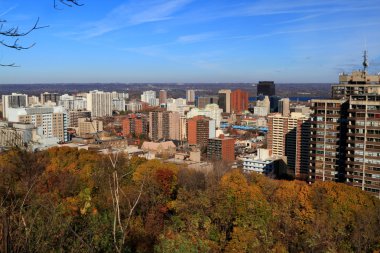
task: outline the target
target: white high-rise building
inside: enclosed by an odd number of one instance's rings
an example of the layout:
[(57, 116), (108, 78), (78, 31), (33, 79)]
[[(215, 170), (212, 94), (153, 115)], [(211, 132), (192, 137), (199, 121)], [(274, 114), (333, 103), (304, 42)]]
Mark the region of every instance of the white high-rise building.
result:
[(193, 90), (187, 90), (186, 93), (186, 101), (189, 103), (194, 103), (195, 101), (195, 91)]
[(68, 110), (73, 111), (82, 110), (86, 110), (87, 106), (87, 98), (79, 96), (71, 96), (67, 94), (65, 94), (61, 96), (60, 97), (58, 104)]
[(20, 108), (27, 107), (28, 105), (28, 96), (25, 94), (21, 94), (13, 93), (10, 95), (3, 95), (2, 97), (3, 117), (8, 119), (8, 112), (10, 108)]
[(148, 91), (144, 91), (142, 95), (141, 96), (141, 101), (147, 103), (152, 106), (158, 106), (159, 101), (158, 100), (156, 97), (156, 92), (154, 91), (150, 90)]
[(43, 132), (43, 136), (48, 138), (55, 137), (62, 141), (68, 141), (67, 129), (68, 125), (68, 116), (66, 111), (63, 107), (59, 106), (50, 107), (46, 106), (37, 106), (39, 107), (21, 108), (9, 108), (9, 116), (8, 121), (13, 122), (17, 122), (33, 124), (36, 127), (42, 127)]
[(125, 111), (125, 106), (126, 104), (124, 99), (122, 97), (121, 99), (117, 98), (113, 98), (112, 102), (113, 106), (113, 110), (120, 111)]
[(216, 104), (208, 104), (204, 109), (194, 108), (193, 108), (188, 112), (186, 116), (188, 119), (193, 118), (193, 117), (202, 115), (210, 118), (214, 120), (215, 120), (215, 127), (218, 128), (220, 127), (220, 123), (222, 119), (222, 115), (223, 109), (219, 108), (220, 107)]
[(29, 96), (28, 99), (28, 105), (31, 106), (38, 105), (40, 104), (39, 97), (35, 96)]
[(112, 99), (112, 93), (95, 90), (94, 91), (90, 91), (87, 95), (87, 110), (92, 112), (91, 113), (92, 117), (97, 117), (112, 116), (112, 110), (113, 106)]

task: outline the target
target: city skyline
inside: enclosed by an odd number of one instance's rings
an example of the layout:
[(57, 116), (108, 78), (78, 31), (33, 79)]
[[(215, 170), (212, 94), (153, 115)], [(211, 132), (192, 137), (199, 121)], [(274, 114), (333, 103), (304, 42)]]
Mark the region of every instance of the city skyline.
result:
[(100, 1), (81, 1), (85, 6), (71, 8), (62, 6), (61, 10), (54, 9), (52, 3), (42, 3), (2, 0), (0, 8), (0, 18), (7, 20), (8, 27), (19, 26), (21, 31), (30, 28), (39, 16), (41, 26), (49, 25), (49, 27), (34, 31), (26, 37), (21, 37), (19, 43), (26, 46), (36, 42), (33, 48), (23, 51), (17, 51), (4, 47), (0, 47), (0, 63), (5, 64), (14, 62), (22, 67), (14, 68), (0, 68), (1, 83), (67, 83), (116, 82), (124, 83), (143, 82), (255, 82), (262, 80), (273, 80), (278, 83), (291, 82), (336, 82), (336, 74), (361, 68), (363, 49), (369, 50), (369, 72), (376, 73), (380, 71), (380, 28), (380, 23), (376, 15), (380, 7), (374, 0), (358, 1), (300, 1), (296, 3), (289, 1), (216, 1), (185, 0), (163, 1), (158, 0), (141, 2), (136, 0), (128, 1), (117, 0), (107, 3)]

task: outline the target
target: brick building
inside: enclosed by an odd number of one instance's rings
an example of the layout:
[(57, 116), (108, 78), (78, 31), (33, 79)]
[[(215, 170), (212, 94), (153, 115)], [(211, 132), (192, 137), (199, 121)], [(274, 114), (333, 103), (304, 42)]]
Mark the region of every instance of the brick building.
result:
[(248, 110), (249, 103), (248, 96), (248, 92), (237, 89), (239, 90), (236, 90), (232, 91), (230, 96), (231, 98), (231, 112), (240, 113), (245, 110)]
[(222, 160), (227, 162), (231, 162), (235, 160), (235, 154), (234, 149), (235, 143), (235, 139), (231, 138), (224, 137), (224, 135), (222, 135), (218, 138), (212, 138), (208, 140), (207, 151), (207, 158), (211, 160)]

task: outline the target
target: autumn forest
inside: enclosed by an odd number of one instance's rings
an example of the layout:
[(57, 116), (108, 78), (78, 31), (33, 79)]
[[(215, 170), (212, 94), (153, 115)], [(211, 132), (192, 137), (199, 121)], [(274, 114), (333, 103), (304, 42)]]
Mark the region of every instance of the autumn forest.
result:
[(127, 158), (121, 154), (100, 155), (94, 152), (67, 148), (53, 148), (45, 151), (33, 153), (18, 149), (11, 150), (0, 155), (0, 239), (2, 252), (190, 252), (373, 252), (380, 249), (380, 201), (355, 188), (336, 183), (320, 182), (310, 185), (300, 181), (273, 180), (256, 174), (247, 174), (220, 164), (207, 174), (155, 160), (148, 161), (141, 158)]

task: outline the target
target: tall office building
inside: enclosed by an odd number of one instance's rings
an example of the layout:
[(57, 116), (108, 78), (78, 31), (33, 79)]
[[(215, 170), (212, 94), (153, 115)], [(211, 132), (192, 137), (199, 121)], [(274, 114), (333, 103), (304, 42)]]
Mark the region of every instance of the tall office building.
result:
[(223, 109), (223, 112), (228, 113), (232, 112), (231, 111), (231, 90), (223, 89), (224, 90), (219, 90), (218, 95), (219, 95), (218, 104), (221, 109)]
[(246, 110), (248, 110), (249, 104), (248, 96), (248, 92), (238, 89), (231, 92), (231, 112), (238, 113), (240, 113)]
[(309, 152), (310, 130), (310, 123), (309, 118), (299, 113), (292, 113), (288, 118), (278, 113), (268, 116), (268, 137), (267, 135), (268, 149), (272, 149), (272, 154), (283, 158), (287, 164), (288, 169), (288, 173), (299, 179), (307, 179), (309, 168)]
[(142, 95), (141, 96), (141, 101), (147, 103), (151, 106), (158, 106), (156, 95), (156, 92), (151, 90), (147, 91), (144, 91)]
[(133, 135), (138, 137), (139, 136), (143, 135), (147, 136), (148, 132), (148, 122), (147, 117), (143, 114), (130, 114), (123, 120), (122, 124), (123, 130), (123, 135), (126, 136), (131, 136)]
[(186, 93), (186, 101), (190, 104), (194, 104), (195, 102), (195, 91), (193, 90), (187, 90)]
[(275, 85), (273, 81), (259, 81), (259, 83), (257, 85), (257, 95), (259, 95), (261, 94), (265, 96), (274, 96), (275, 94)]
[(218, 104), (219, 97), (217, 96), (201, 96), (197, 98), (197, 102), (196, 106), (201, 109), (205, 108), (207, 104)]
[(289, 98), (283, 98), (278, 101), (278, 112), (282, 114), (282, 116), (285, 116), (286, 117), (290, 115), (290, 102)]
[(110, 92), (106, 92), (95, 90), (94, 91), (90, 91), (87, 95), (87, 110), (91, 112), (93, 118), (94, 117), (99, 117), (112, 116), (112, 110), (113, 106), (112, 99), (112, 95)]
[(279, 96), (273, 95), (275, 96), (271, 96), (269, 97), (270, 103), (270, 111), (271, 113), (278, 112), (279, 112), (279, 102), (281, 99), (281, 97)]
[(11, 95), (2, 95), (2, 102), (3, 114), (3, 118), (9, 119), (8, 118), (8, 112), (10, 108), (20, 108), (27, 107), (28, 105), (28, 96), (25, 94), (12, 93)]
[(43, 131), (43, 135), (48, 138), (53, 137), (57, 137), (61, 141), (68, 141), (67, 128), (68, 124), (67, 113), (63, 107), (59, 106), (53, 107), (42, 107), (20, 108), (9, 108), (9, 115), (8, 120), (12, 122), (17, 122), (28, 123), (32, 124), (36, 127), (42, 127)]
[(166, 104), (167, 102), (167, 91), (165, 90), (160, 90), (159, 93), (159, 102), (160, 106), (162, 104)]
[(191, 145), (195, 145), (199, 147), (205, 147), (208, 143), (208, 139), (211, 138), (215, 138), (215, 121), (210, 118), (203, 116), (196, 116), (187, 120), (187, 136), (188, 144)]
[(59, 94), (57, 93), (53, 93), (45, 92), (41, 94), (40, 97), (41, 104), (44, 104), (49, 102), (49, 101), (56, 104), (57, 105), (58, 105), (59, 99)]

